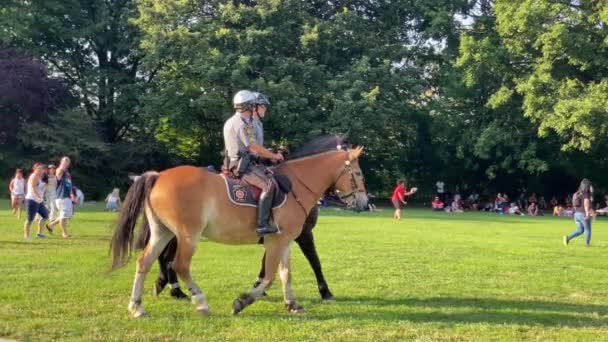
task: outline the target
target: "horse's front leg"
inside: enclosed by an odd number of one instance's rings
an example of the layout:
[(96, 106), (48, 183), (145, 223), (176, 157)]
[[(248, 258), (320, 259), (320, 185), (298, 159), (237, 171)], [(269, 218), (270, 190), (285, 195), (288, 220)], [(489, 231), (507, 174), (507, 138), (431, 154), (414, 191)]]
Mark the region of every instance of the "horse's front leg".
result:
[(295, 298), (293, 294), (291, 283), (291, 269), (290, 260), (291, 244), (284, 250), (279, 267), (279, 275), (281, 279), (283, 287), (285, 306), (288, 311), (294, 313), (303, 313), (304, 309), (296, 303)]
[[(261, 283), (263, 279), (265, 276), (265, 269), (266, 253), (264, 253), (261, 264), (261, 268), (258, 277), (258, 279), (254, 282), (253, 287), (254, 288), (258, 287)], [(265, 291), (262, 296), (266, 296), (267, 295)]]
[(254, 303), (257, 299), (263, 295), (265, 290), (269, 288), (275, 276), (279, 264), (282, 260), (286, 249), (288, 249), (289, 241), (287, 241), (282, 237), (275, 235), (265, 237), (265, 273), (258, 285), (253, 288), (247, 293), (240, 295), (233, 303), (233, 314), (237, 314), (244, 310), (248, 306)]
[(329, 288), (323, 274), (321, 264), (316, 249), (312, 232), (312, 228), (305, 226), (300, 236), (295, 240), (304, 254), (313, 270), (316, 278), (319, 291), (323, 300), (334, 300), (334, 297)]

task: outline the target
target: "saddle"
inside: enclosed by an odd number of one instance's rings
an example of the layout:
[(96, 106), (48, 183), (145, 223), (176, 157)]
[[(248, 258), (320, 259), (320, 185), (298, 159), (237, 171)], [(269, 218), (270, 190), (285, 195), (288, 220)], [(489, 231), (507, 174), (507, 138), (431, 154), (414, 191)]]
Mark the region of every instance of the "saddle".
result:
[[(241, 206), (257, 207), (262, 190), (240, 179), (231, 177), (221, 174), (221, 176), (224, 180), (228, 197), (233, 204)], [(282, 175), (275, 175), (275, 177), (283, 177), (284, 179), (274, 180), (277, 184), (273, 201), (272, 210), (283, 206), (287, 199), (287, 193), (291, 190), (286, 188), (285, 181), (289, 184), (288, 178)]]

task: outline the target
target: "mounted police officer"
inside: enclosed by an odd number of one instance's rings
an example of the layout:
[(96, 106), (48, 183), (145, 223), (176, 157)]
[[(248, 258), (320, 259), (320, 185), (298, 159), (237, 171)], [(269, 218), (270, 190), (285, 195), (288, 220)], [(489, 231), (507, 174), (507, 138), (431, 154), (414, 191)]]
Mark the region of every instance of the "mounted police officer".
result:
[(279, 228), (270, 224), (270, 214), (273, 198), (276, 190), (276, 186), (269, 171), (263, 165), (259, 159), (268, 159), (274, 161), (280, 161), (284, 159), (282, 155), (271, 152), (263, 146), (263, 128), (261, 123), (258, 119), (254, 118), (254, 114), (263, 119), (269, 104), (268, 98), (263, 94), (245, 90), (241, 90), (234, 95), (233, 104), (236, 113), (225, 122), (223, 131), (226, 153), (224, 167), (238, 177), (262, 190), (258, 204), (257, 217), (257, 234), (262, 235), (277, 233)]

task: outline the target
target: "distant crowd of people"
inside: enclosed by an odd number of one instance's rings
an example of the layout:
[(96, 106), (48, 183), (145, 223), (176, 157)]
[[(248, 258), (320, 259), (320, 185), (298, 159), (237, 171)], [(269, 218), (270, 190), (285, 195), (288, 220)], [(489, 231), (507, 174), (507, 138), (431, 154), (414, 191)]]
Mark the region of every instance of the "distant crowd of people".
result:
[[(485, 201), (481, 201), (478, 193), (474, 191), (470, 192), (466, 198), (463, 198), (457, 186), (454, 194), (450, 194), (445, 191), (445, 183), (442, 181), (438, 181), (435, 186), (437, 191), (431, 203), (431, 208), (436, 211), (441, 211), (461, 213), (465, 210), (480, 210), (502, 214), (519, 215), (540, 216), (548, 212), (554, 216), (573, 217), (575, 212), (573, 201), (573, 194), (568, 195), (561, 201), (554, 195), (548, 203), (544, 196), (539, 196), (534, 192), (528, 195), (523, 192), (514, 200), (510, 199), (507, 193), (498, 192), (492, 199)], [(595, 205), (594, 211), (598, 214), (608, 215), (608, 193), (602, 202)]]

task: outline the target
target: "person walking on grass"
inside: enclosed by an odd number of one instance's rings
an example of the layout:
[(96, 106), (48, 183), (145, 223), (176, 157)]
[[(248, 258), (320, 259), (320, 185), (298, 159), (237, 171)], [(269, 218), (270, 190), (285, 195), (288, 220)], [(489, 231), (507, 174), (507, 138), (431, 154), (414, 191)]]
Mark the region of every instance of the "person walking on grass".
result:
[(591, 236), (591, 230), (592, 218), (594, 214), (591, 202), (593, 191), (591, 182), (587, 179), (583, 179), (581, 182), (577, 192), (573, 196), (574, 218), (576, 225), (576, 231), (567, 236), (563, 236), (563, 243), (566, 247), (572, 239), (585, 233), (585, 243), (588, 248), (590, 246)]
[(402, 219), (401, 218), (401, 210), (407, 202), (405, 200), (406, 196), (409, 196), (413, 194), (417, 191), (417, 187), (412, 187), (411, 191), (407, 192), (406, 187), (406, 182), (403, 180), (398, 180), (397, 185), (393, 192), (391, 200), (395, 208), (395, 211), (393, 217), (398, 220)]
[(21, 220), (21, 213), (24, 205), (25, 193), (26, 186), (24, 176), (21, 168), (16, 169), (14, 178), (10, 181), (9, 186), (9, 190), (11, 198), (11, 206), (13, 215), (17, 214), (18, 219)]
[(61, 159), (60, 164), (55, 173), (57, 181), (57, 197), (55, 201), (59, 214), (58, 218), (46, 226), (50, 233), (55, 225), (59, 224), (62, 230), (62, 235), (65, 239), (71, 237), (68, 232), (68, 226), (69, 220), (73, 215), (73, 207), (72, 196), (75, 196), (72, 182), (72, 178), (69, 169), (71, 162), (69, 157), (65, 156)]
[(42, 228), (48, 217), (48, 212), (44, 203), (44, 192), (47, 184), (42, 180), (45, 170), (44, 166), (40, 163), (36, 162), (33, 167), (33, 172), (30, 176), (27, 183), (27, 191), (25, 197), (25, 202), (27, 210), (27, 219), (24, 225), (24, 237), (26, 241), (31, 241), (30, 233), (31, 225), (37, 213), (41, 218), (38, 224), (37, 238), (47, 238), (42, 232)]
[(57, 218), (58, 214), (57, 207), (55, 201), (57, 197), (57, 179), (55, 174), (56, 172), (56, 165), (50, 164), (47, 168), (46, 175), (47, 173), (47, 186), (45, 194), (45, 204), (49, 212), (49, 222), (53, 221)]

